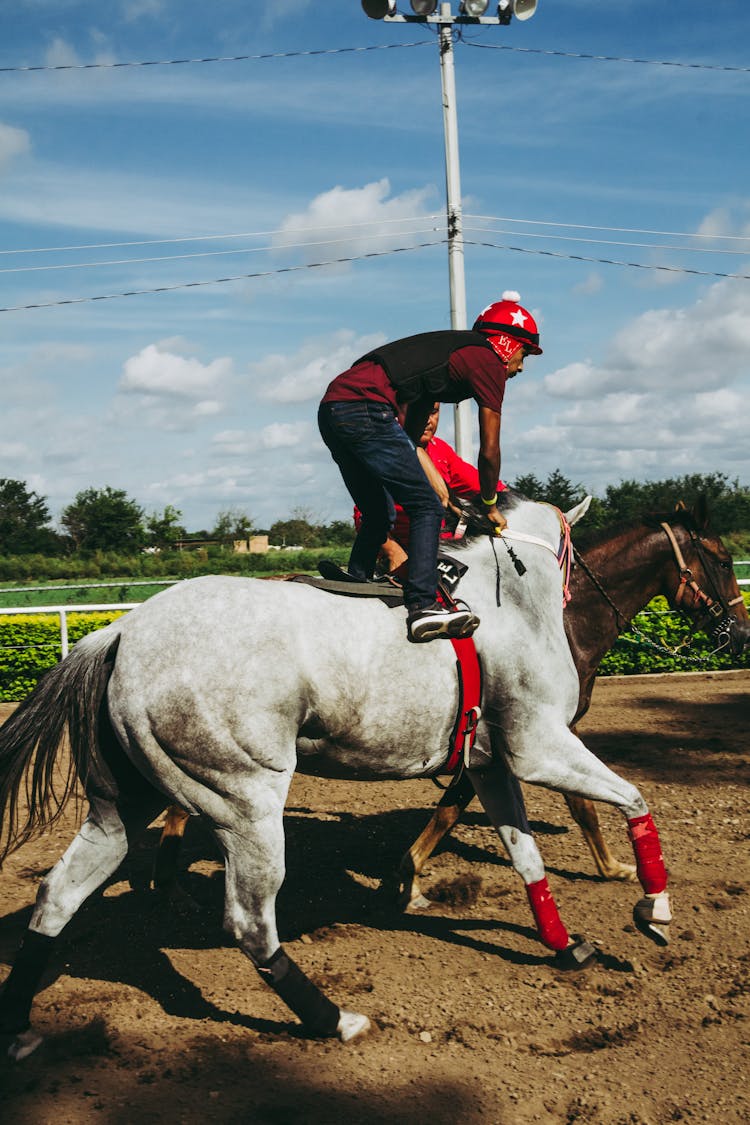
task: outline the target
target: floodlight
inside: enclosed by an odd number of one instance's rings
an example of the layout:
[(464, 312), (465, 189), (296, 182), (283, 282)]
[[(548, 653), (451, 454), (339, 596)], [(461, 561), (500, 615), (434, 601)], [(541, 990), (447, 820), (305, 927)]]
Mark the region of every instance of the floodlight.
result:
[(516, 19), (523, 21), (532, 17), (535, 13), (537, 6), (537, 0), (513, 0), (513, 11)]
[(482, 17), (488, 8), (489, 0), (462, 0), (460, 7), (461, 13), (472, 18)]
[(437, 7), (437, 0), (411, 0), (411, 6), (414, 12), (418, 16), (429, 16), (433, 14)]
[(537, 5), (537, 0), (500, 0), (498, 7), (498, 17), (501, 24), (509, 24), (514, 15), (516, 19), (523, 21), (532, 17), (535, 13)]
[(377, 19), (382, 19), (396, 14), (396, 0), (362, 0), (362, 7), (365, 12), (370, 18)]

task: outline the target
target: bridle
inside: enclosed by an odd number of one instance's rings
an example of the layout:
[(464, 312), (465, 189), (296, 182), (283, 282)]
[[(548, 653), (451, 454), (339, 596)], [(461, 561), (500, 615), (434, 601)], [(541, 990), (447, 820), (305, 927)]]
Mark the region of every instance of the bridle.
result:
[(703, 618), (696, 619), (690, 614), (691, 634), (684, 643), (675, 650), (654, 642), (643, 634), (619, 608), (608, 593), (600, 580), (574, 548), (575, 561), (587, 575), (598, 591), (613, 610), (619, 631), (629, 626), (639, 639), (636, 643), (640, 643), (669, 655), (681, 658), (702, 661), (700, 657), (690, 656), (682, 650), (689, 647), (696, 631), (705, 625), (718, 646), (708, 656), (731, 649), (733, 616), (730, 611), (732, 607), (742, 602), (742, 595), (727, 601), (723, 598), (711, 573), (711, 567), (698, 535), (691, 527), (686, 529), (713, 588), (713, 597), (701, 588), (687, 565), (672, 527), (665, 521), (659, 525), (668, 537), (679, 572), (680, 580), (674, 599), (674, 606), (685, 614), (690, 610), (704, 610)]
[(733, 617), (730, 611), (732, 607), (742, 602), (742, 594), (726, 602), (719, 592), (716, 583), (711, 574), (711, 567), (701, 544), (699, 535), (691, 528), (687, 528), (688, 533), (716, 595), (712, 597), (699, 586), (686, 562), (670, 524), (664, 522), (659, 524), (668, 536), (680, 574), (680, 581), (674, 600), (677, 608), (698, 610), (702, 608), (705, 612), (705, 620), (714, 639), (719, 642), (716, 653), (730, 646), (731, 637), (731, 624)]

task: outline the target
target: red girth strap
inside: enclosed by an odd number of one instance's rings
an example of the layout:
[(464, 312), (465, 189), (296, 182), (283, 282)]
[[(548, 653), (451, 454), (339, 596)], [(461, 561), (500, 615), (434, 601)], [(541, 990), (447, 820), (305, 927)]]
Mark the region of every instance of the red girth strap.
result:
[(443, 772), (453, 772), (458, 768), (463, 758), (467, 756), (475, 740), (477, 723), (481, 714), (482, 682), (482, 673), (480, 660), (472, 637), (459, 639), (450, 638), (455, 652), (459, 692), (457, 716), (451, 736), (449, 755)]

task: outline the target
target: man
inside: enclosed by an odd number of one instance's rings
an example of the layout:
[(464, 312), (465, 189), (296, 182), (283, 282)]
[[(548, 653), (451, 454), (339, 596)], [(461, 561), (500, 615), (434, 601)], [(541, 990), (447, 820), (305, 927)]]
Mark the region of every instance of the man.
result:
[[(475, 499), (481, 490), (477, 468), (461, 458), (448, 442), (436, 436), (440, 415), (440, 402), (435, 402), (424, 429), (417, 443), (417, 453), (423, 468), (444, 509), (449, 505), (449, 491), (460, 497)], [(379, 562), (391, 574), (398, 570), (408, 558), (409, 519), (402, 507), (396, 504), (394, 522), (387, 538), (381, 546)], [(359, 529), (362, 514), (355, 507), (354, 516), (355, 526)], [(440, 539), (453, 538), (452, 532), (441, 529)], [(507, 485), (498, 479), (496, 492), (506, 491)]]
[(538, 329), (532, 315), (519, 304), (519, 294), (509, 291), (480, 314), (471, 331), (441, 331), (418, 334), (374, 349), (331, 382), (321, 402), (318, 417), (321, 435), (340, 469), (344, 482), (363, 516), (347, 567), (350, 575), (362, 581), (371, 580), (380, 547), (390, 531), (397, 501), (409, 515), (409, 574), (404, 587), (408, 640), (421, 643), (440, 636), (458, 637), (471, 635), (479, 621), (468, 608), (450, 607), (437, 602), (437, 552), (443, 509), (421, 466), (415, 447), (435, 402), (456, 402), (472, 398), (478, 403), (480, 448), (477, 466), (482, 499), (489, 521), (502, 530), (506, 522), (497, 507), (497, 483), (500, 473), (500, 422), (506, 380), (521, 372), (526, 354), (541, 354)]

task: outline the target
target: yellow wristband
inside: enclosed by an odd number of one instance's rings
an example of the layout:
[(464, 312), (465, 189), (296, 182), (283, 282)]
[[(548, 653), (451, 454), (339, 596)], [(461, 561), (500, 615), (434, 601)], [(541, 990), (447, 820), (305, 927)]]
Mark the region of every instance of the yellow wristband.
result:
[(497, 492), (490, 500), (486, 499), (482, 496), (482, 501), (484, 505), (489, 506), (487, 507), (495, 506), (497, 501)]

